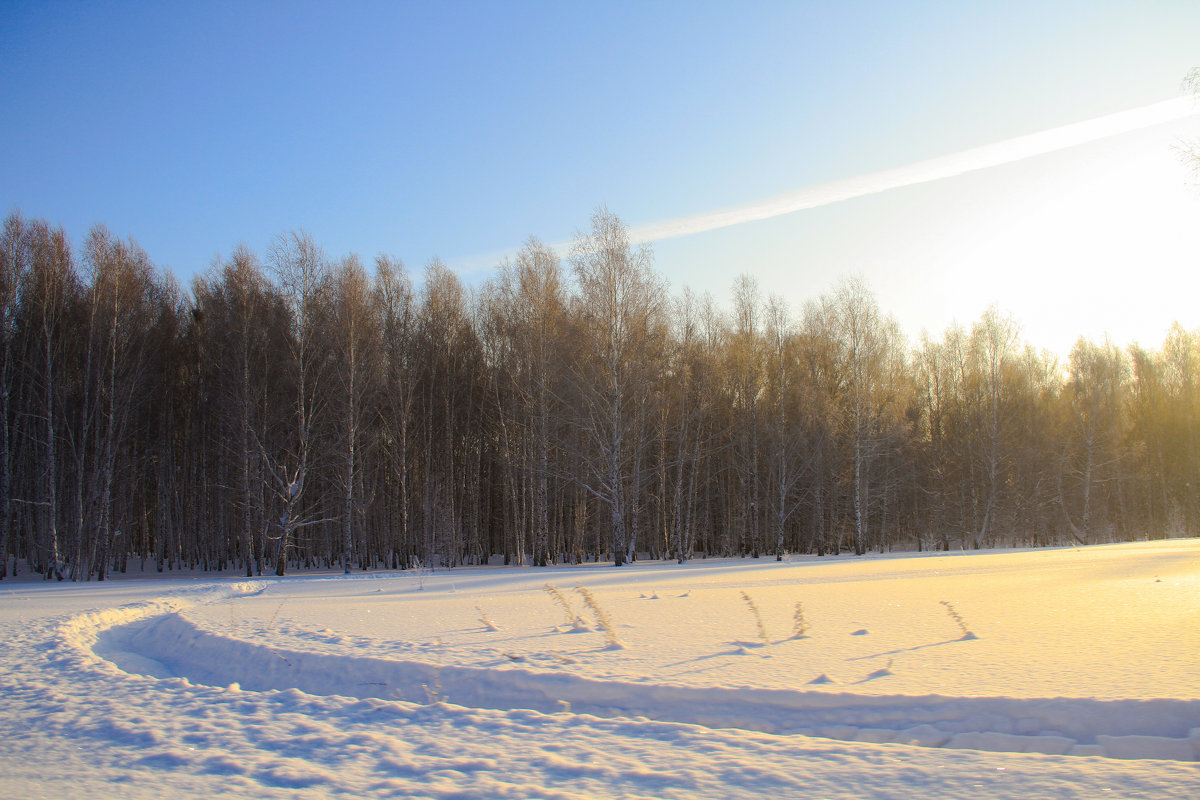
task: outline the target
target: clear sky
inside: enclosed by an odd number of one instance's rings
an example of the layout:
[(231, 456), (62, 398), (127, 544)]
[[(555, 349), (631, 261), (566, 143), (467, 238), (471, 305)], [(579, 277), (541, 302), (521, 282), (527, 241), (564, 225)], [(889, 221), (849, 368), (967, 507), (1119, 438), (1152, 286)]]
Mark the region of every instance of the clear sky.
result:
[[(1173, 120), (993, 165), (976, 149), (1178, 98), (1184, 73), (1200, 64), (1200, 3), (1196, 2), (1008, 2), (999, 3), (500, 3), (165, 3), (3, 2), (0, 11), (0, 204), (63, 225), (78, 240), (95, 221), (134, 238), (184, 283), (239, 242), (264, 253), (274, 235), (303, 226), (333, 255), (391, 253), (416, 272), (438, 255), (473, 283), (490, 276), (495, 260), (533, 235), (552, 243), (568, 242), (601, 202), (639, 231), (728, 209), (763, 207), (763, 200), (885, 175), (925, 177), (845, 200), (829, 192), (813, 207), (653, 242), (657, 267), (677, 290), (686, 285), (724, 300), (736, 274), (747, 272), (798, 307), (849, 274), (861, 274), (911, 337), (975, 319), (992, 302), (1016, 316), (1031, 343), (1064, 352), (1078, 334), (1157, 346), (1171, 320), (1200, 329), (1200, 195), (1171, 146), (1200, 136), (1200, 114), (1176, 113)], [(976, 165), (961, 175), (902, 170), (956, 154)]]

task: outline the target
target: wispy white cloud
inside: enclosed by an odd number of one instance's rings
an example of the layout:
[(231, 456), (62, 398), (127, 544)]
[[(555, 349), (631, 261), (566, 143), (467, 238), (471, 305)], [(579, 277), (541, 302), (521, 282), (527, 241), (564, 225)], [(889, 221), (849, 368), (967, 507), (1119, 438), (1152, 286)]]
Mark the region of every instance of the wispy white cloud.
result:
[(631, 240), (647, 242), (680, 237), (770, 218), (898, 188), (935, 181), (1055, 152), (1193, 116), (1200, 116), (1200, 109), (1192, 99), (1181, 97), (915, 163), (900, 167), (801, 189), (744, 205), (635, 227), (630, 230)]

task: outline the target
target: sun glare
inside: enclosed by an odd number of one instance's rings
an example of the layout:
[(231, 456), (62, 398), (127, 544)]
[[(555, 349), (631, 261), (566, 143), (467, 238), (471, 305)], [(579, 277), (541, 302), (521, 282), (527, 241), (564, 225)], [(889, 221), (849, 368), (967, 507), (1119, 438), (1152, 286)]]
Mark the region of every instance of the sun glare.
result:
[[(782, 293), (796, 309), (831, 288), (841, 276), (862, 274), (882, 305), (914, 340), (924, 332), (936, 338), (955, 323), (968, 328), (991, 305), (1015, 316), (1026, 342), (1065, 358), (1079, 337), (1158, 348), (1173, 323), (1200, 329), (1200, 314), (1192, 300), (1200, 291), (1200, 269), (1192, 234), (1200, 217), (1200, 189), (1181, 161), (1179, 145), (1200, 135), (1200, 118), (1193, 114), (1110, 135), (1115, 115), (797, 192), (730, 210), (645, 227), (639, 234), (666, 233), (654, 246), (673, 281), (726, 298), (733, 275), (749, 268), (769, 290)], [(1157, 104), (1139, 112), (1179, 105)]]
[(1079, 336), (1098, 340), (1107, 336), (1118, 346), (1137, 342), (1156, 348), (1175, 320), (1191, 329), (1200, 325), (1192, 299), (1200, 288), (1200, 272), (1190, 234), (1200, 216), (1200, 195), (1185, 180), (1185, 173), (1162, 131), (1146, 131), (1056, 156), (1036, 159), (998, 177), (996, 199), (972, 227), (979, 236), (965, 261), (971, 265), (963, 294), (968, 307), (995, 303), (1016, 315), (1030, 342), (1064, 355)]
[(1175, 321), (1189, 329), (1200, 328), (1200, 312), (1193, 301), (1200, 291), (1200, 267), (1192, 234), (1200, 217), (1200, 187), (1190, 180), (1173, 145), (1182, 140), (1188, 127), (1177, 124), (1153, 128), (931, 183), (890, 192), (847, 209), (838, 231), (821, 235), (839, 240), (826, 246), (831, 255), (820, 263), (823, 270), (838, 273), (862, 272), (876, 292), (882, 308), (894, 315), (911, 338), (924, 332), (936, 339), (954, 323), (969, 328), (990, 305), (1014, 316), (1027, 343), (1065, 358), (1079, 337), (1157, 349)]

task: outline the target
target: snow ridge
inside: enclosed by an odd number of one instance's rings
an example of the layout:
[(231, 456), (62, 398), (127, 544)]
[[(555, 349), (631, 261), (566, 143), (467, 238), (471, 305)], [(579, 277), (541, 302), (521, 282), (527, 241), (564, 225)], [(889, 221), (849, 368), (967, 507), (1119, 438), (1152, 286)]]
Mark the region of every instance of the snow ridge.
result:
[(69, 618), (57, 629), (60, 644), (93, 662), (109, 663), (113, 661), (104, 633), (116, 627), (133, 625), (140, 621), (178, 613), (191, 606), (225, 601), (233, 598), (254, 596), (266, 590), (268, 583), (260, 581), (249, 581), (223, 585), (206, 585), (190, 589), (182, 589), (164, 598), (84, 613)]
[(507, 668), (481, 668), (277, 649), (203, 630), (180, 614), (190, 605), (262, 592), (266, 584), (246, 582), (139, 605), (80, 615), (61, 629), (72, 644), (127, 672), (158, 678), (180, 678), (194, 684), (254, 691), (297, 690), (310, 695), (373, 698), (411, 703), (449, 703), (468, 708), (516, 710), (607, 718), (646, 718), (662, 722), (841, 740), (955, 749), (1200, 762), (1200, 700), (1100, 700), (1084, 698), (1021, 699), (1004, 697), (886, 696), (771, 689), (678, 686), (592, 679), (566, 673)]

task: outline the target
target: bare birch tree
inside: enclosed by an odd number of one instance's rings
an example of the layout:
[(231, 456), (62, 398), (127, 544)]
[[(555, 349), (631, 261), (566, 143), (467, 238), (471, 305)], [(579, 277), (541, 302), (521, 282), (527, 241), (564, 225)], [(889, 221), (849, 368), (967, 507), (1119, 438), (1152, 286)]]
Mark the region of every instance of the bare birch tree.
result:
[(20, 311), (20, 291), (29, 267), (28, 241), (25, 232), (25, 221), (20, 214), (13, 212), (5, 219), (0, 236), (0, 579), (8, 575), (10, 531), (12, 524), (12, 456), (13, 428), (10, 417), (13, 406), (13, 390), (17, 357), (17, 327)]
[(276, 575), (283, 575), (298, 529), (322, 522), (305, 514), (304, 496), (313, 460), (322, 365), (317, 338), (317, 311), (328, 284), (328, 265), (321, 250), (306, 232), (296, 231), (276, 238), (270, 250), (269, 260), (290, 315), (290, 355), (288, 367), (294, 386), (294, 404), (287, 424), (286, 443), (278, 453), (270, 453), (263, 447), (259, 447), (272, 479), (272, 489), (282, 508), (277, 522), (278, 540)]
[(762, 421), (760, 417), (760, 397), (764, 390), (765, 354), (761, 296), (757, 281), (749, 275), (741, 275), (735, 280), (733, 292), (733, 327), (730, 345), (731, 364), (737, 432), (738, 473), (742, 491), (742, 518), (740, 551), (758, 556), (762, 547), (761, 529), (762, 499), (760, 451), (761, 447)]
[(1018, 329), (1015, 322), (993, 307), (986, 310), (980, 322), (972, 329), (971, 344), (980, 406), (977, 410), (980, 434), (979, 456), (981, 469), (984, 476), (982, 511), (979, 515), (974, 533), (975, 547), (982, 547), (989, 540), (995, 521), (1002, 490), (1004, 474), (1010, 462), (1007, 384), (1018, 338)]
[(556, 365), (565, 349), (562, 343), (565, 332), (566, 294), (560, 262), (553, 250), (532, 237), (519, 252), (513, 262), (502, 267), (498, 287), (505, 323), (497, 333), (509, 340), (506, 363), (512, 388), (520, 411), (520, 423), (528, 444), (523, 448), (525, 477), (531, 487), (532, 557), (535, 566), (547, 566), (552, 560), (550, 541), (550, 492), (552, 437), (561, 374)]
[(417, 390), (413, 351), (416, 323), (416, 311), (412, 286), (401, 260), (382, 254), (376, 260), (374, 294), (382, 345), (381, 397), (380, 402), (382, 459), (387, 476), (383, 482), (387, 490), (389, 505), (395, 503), (391, 513), (398, 515), (398, 535), (391, 538), (391, 566), (409, 567), (414, 553), (410, 535), (409, 461), (411, 421)]
[(336, 390), (329, 403), (337, 408), (334, 424), (343, 470), (341, 483), (343, 491), (341, 560), (344, 573), (349, 574), (354, 548), (356, 522), (361, 519), (363, 498), (362, 481), (364, 452), (370, 443), (365, 434), (366, 417), (371, 407), (378, 361), (376, 324), (378, 320), (367, 275), (357, 257), (352, 255), (339, 262), (332, 275), (332, 332), (335, 380), (329, 382)]
[(38, 220), (28, 226), (30, 267), (26, 274), (29, 286), (25, 294), (29, 299), (35, 329), (33, 346), (27, 366), (34, 380), (37, 400), (30, 408), (40, 427), (39, 499), (35, 501), (40, 510), (41, 552), (38, 559), (48, 577), (64, 578), (64, 565), (59, 532), (59, 500), (60, 416), (65, 413), (61, 358), (64, 334), (62, 329), (67, 305), (75, 291), (76, 279), (70, 247), (65, 232)]
[(850, 279), (840, 283), (833, 300), (845, 379), (845, 416), (851, 447), (854, 551), (860, 555), (866, 552), (872, 511), (882, 497), (884, 486), (877, 486), (876, 469), (883, 451), (893, 444), (891, 427), (897, 398), (895, 380), (902, 369), (901, 338), (894, 321), (881, 315), (875, 299), (861, 279)]
[(577, 235), (570, 255), (579, 292), (576, 302), (576, 314), (588, 351), (573, 368), (582, 409), (577, 422), (589, 446), (583, 455), (591, 475), (582, 482), (588, 491), (608, 507), (613, 557), (617, 567), (634, 558), (636, 545), (638, 491), (648, 443), (649, 402), (660, 354), (655, 351), (663, 323), (666, 290), (651, 268), (650, 250), (631, 246), (626, 228), (617, 217), (601, 207), (593, 216), (590, 232)]
[(767, 302), (765, 331), (767, 383), (770, 406), (769, 434), (766, 440), (769, 449), (770, 499), (774, 553), (778, 562), (783, 558), (786, 525), (805, 498), (796, 491), (807, 464), (802, 454), (804, 427), (799, 418), (797, 405), (803, 398), (811, 404), (816, 400), (811, 393), (801, 390), (796, 338), (786, 304), (777, 296), (772, 296)]
[[(1100, 494), (1099, 489), (1113, 481), (1116, 468), (1122, 456), (1123, 425), (1127, 422), (1126, 413), (1129, 367), (1125, 355), (1107, 341), (1101, 346), (1081, 338), (1071, 351), (1065, 408), (1069, 417), (1068, 428), (1073, 435), (1066, 439), (1059, 474), (1059, 502), (1072, 536), (1079, 544), (1093, 544), (1098, 531), (1108, 520), (1108, 511), (1103, 501), (1111, 493)], [(1067, 501), (1073, 495), (1074, 502)]]

